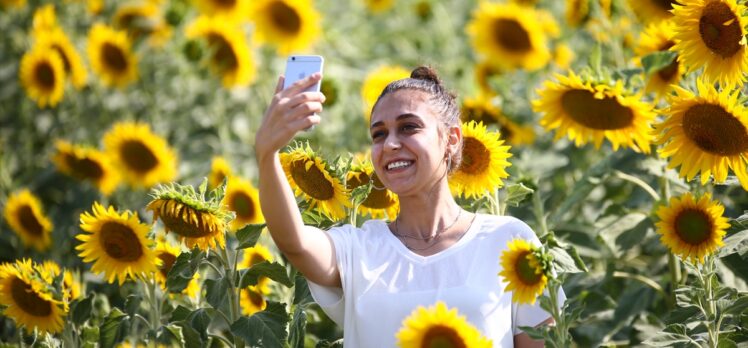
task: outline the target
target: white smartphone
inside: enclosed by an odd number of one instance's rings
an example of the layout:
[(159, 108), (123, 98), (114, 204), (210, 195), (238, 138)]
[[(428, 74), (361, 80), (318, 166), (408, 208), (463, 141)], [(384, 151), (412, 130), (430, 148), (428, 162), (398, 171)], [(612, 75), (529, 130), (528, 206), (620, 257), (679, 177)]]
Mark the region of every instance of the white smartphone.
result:
[[(288, 57), (284, 77), (284, 84), (283, 89), (287, 88), (295, 82), (304, 78), (316, 72), (322, 72), (324, 60), (322, 56), (312, 55), (293, 55)], [(304, 91), (313, 91), (320, 92), (321, 80)]]

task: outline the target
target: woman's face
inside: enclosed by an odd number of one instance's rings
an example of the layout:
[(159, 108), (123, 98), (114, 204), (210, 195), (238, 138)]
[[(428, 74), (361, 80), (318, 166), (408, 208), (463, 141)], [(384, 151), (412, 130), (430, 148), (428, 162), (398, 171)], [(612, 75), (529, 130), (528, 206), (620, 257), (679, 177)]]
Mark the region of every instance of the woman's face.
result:
[(380, 100), (372, 114), (370, 132), (372, 141), (371, 156), (376, 173), (386, 187), (401, 196), (411, 193), (427, 192), (436, 182), (442, 178), (446, 169), (445, 155), (446, 146), (441, 133), (438, 116), (428, 101), (428, 95), (422, 91), (404, 89), (388, 94)]

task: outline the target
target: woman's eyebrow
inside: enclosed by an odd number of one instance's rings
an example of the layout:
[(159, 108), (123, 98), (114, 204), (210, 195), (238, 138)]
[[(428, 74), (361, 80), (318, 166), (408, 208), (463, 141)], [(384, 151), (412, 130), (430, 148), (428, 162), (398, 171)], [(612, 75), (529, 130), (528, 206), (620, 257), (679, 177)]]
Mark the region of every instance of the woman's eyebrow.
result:
[[(405, 113), (400, 115), (395, 119), (398, 121), (405, 119), (411, 118), (415, 118), (420, 119), (421, 117), (415, 114), (411, 113)], [(373, 123), (370, 128), (371, 129), (378, 127), (383, 126), (384, 123), (382, 121), (378, 121), (374, 123)]]

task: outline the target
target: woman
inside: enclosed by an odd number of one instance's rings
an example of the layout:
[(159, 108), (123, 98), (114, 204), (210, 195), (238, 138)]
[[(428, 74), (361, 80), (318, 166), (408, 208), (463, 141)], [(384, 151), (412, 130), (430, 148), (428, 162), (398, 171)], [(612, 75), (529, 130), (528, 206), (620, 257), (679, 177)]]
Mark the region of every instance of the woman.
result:
[(430, 306), (440, 300), (455, 308), (498, 347), (515, 346), (527, 347), (542, 346), (542, 342), (532, 340), (517, 328), (550, 322), (549, 315), (537, 306), (515, 305), (497, 275), (500, 271), (499, 256), (511, 239), (522, 238), (537, 243), (537, 237), (527, 225), (514, 218), (476, 214), (463, 210), (453, 199), (448, 186), (448, 173), (460, 166), (462, 138), (458, 108), (454, 96), (443, 87), (435, 73), (430, 68), (420, 67), (413, 71), (411, 78), (396, 81), (387, 86), (373, 107), (370, 126), (372, 162), (377, 175), (386, 188), (399, 195), (401, 210), (399, 216), (391, 223), (372, 219), (359, 228), (348, 225), (324, 231), (303, 224), (296, 202), (279, 160), (279, 150), (290, 142), (297, 132), (319, 123), (325, 97), (320, 92), (301, 92), (321, 79), (321, 74), (314, 74), (284, 90), (282, 76), (256, 137), (256, 154), (259, 170), (261, 207), (269, 230), (278, 248), (308, 278), (313, 296), (331, 318), (343, 326), (345, 347), (395, 347), (395, 336), (405, 318), (418, 306)]

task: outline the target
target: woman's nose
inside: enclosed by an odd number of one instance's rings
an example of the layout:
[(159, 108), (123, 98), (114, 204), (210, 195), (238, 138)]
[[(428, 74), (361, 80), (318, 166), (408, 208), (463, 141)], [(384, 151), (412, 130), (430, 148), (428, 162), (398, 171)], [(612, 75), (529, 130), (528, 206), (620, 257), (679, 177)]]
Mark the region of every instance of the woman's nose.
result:
[(400, 148), (401, 144), (398, 138), (393, 134), (389, 134), (391, 135), (388, 135), (385, 141), (385, 149), (388, 150), (396, 150)]

